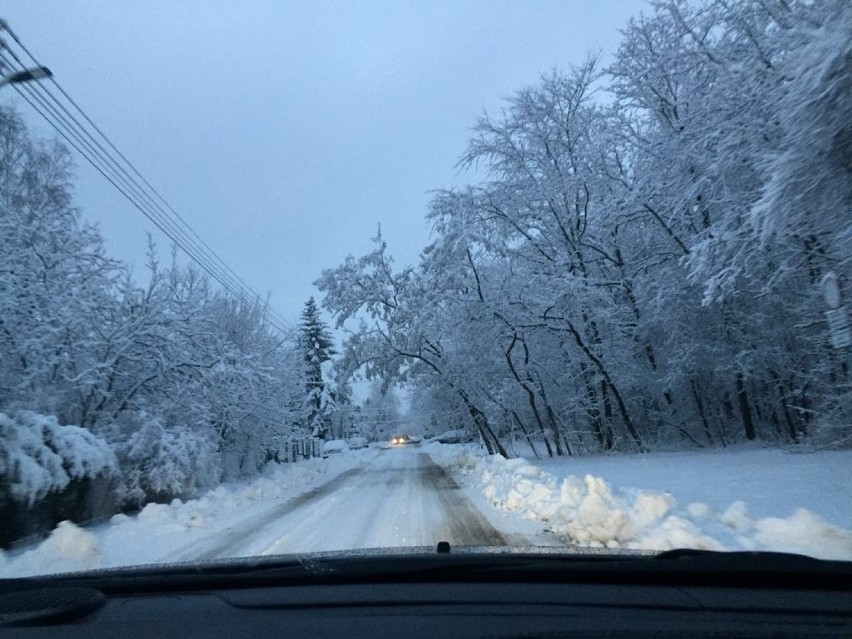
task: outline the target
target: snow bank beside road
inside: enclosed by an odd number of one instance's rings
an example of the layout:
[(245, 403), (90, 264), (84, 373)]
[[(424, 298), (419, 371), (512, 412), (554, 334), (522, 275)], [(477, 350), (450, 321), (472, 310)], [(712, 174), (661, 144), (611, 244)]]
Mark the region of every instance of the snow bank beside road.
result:
[(816, 453), (799, 452), (785, 448), (760, 448), (753, 445), (732, 448), (650, 453), (639, 455), (594, 455), (579, 457), (529, 460), (535, 465), (561, 479), (571, 475), (583, 477), (588, 474), (605, 478), (611, 486), (672, 493), (681, 504), (702, 503), (721, 513), (727, 510), (734, 500), (740, 500), (748, 504), (751, 514), (758, 518), (789, 516), (797, 507), (804, 506), (828, 522), (841, 527), (852, 529), (852, 500), (849, 495), (852, 484), (852, 451), (823, 451)]
[(355, 452), (349, 451), (326, 460), (312, 459), (293, 464), (268, 466), (263, 476), (249, 482), (224, 484), (196, 499), (184, 502), (176, 498), (169, 504), (149, 503), (135, 516), (115, 515), (108, 524), (85, 529), (67, 521), (61, 522), (48, 538), (35, 547), (22, 552), (5, 553), (0, 549), (0, 577), (15, 577), (124, 566), (192, 560), (195, 551), (207, 541), (237, 527), (251, 517), (259, 516), (369, 460), (377, 451), (364, 450)]
[(502, 510), (517, 513), (530, 520), (541, 522), (564, 542), (581, 546), (657, 550), (685, 547), (715, 550), (771, 550), (800, 553), (817, 557), (852, 560), (852, 531), (831, 525), (806, 509), (798, 508), (788, 517), (754, 518), (744, 502), (735, 502), (721, 513), (704, 503), (696, 502), (681, 507), (673, 495), (665, 492), (631, 489), (615, 489), (603, 479), (589, 474), (582, 478), (571, 474), (561, 480), (554, 475), (523, 459), (506, 460), (498, 456), (483, 456), (455, 447), (438, 447), (430, 453), (436, 461), (448, 466), (455, 472), (468, 475), (491, 504)]

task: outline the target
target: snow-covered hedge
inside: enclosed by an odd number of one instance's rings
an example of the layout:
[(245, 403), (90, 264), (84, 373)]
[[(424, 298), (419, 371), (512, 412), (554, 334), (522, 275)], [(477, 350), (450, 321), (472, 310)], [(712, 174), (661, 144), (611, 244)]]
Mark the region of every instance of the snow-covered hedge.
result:
[(165, 428), (160, 420), (148, 416), (141, 425), (118, 449), (119, 460), (126, 487), (125, 502), (142, 504), (148, 501), (169, 500), (174, 497), (185, 497), (194, 495), (202, 489), (209, 488), (218, 484), (221, 474), (221, 463), (215, 447), (208, 438), (182, 426)]
[(63, 491), (73, 480), (114, 476), (118, 471), (116, 456), (106, 442), (85, 429), (71, 425), (60, 425), (55, 417), (42, 415), (27, 411), (23, 411), (10, 415), (0, 412), (0, 495), (31, 506), (49, 493)]

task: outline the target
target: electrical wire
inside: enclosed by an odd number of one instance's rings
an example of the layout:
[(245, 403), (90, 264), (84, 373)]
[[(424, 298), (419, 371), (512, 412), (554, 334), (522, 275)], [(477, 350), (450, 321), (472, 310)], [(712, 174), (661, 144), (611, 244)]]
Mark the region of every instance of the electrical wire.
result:
[[(156, 209), (151, 207), (149, 202), (142, 206), (145, 200), (150, 199), (145, 192), (140, 190), (122, 174), (121, 167), (116, 165), (111, 159), (96, 148), (76, 130), (72, 124), (47, 101), (41, 93), (29, 85), (13, 85), (21, 96), (60, 133), (62, 137), (82, 155), (105, 177), (165, 233), (170, 236), (181, 234), (173, 228), (167, 218), (162, 218)], [(13, 69), (14, 67), (0, 51), (0, 59)], [(196, 256), (199, 260), (203, 260), (203, 256)]]
[[(55, 79), (51, 77), (53, 83), (108, 144), (164, 205), (168, 207), (180, 224), (176, 224), (168, 215), (161, 214), (158, 220), (151, 219), (165, 233), (186, 251), (188, 245), (195, 245), (194, 240), (187, 236), (181, 225), (202, 243), (203, 248), (192, 256), (203, 267), (213, 276), (224, 285), (223, 279), (229, 280), (228, 290), (249, 302), (250, 298), (260, 298), (248, 286), (188, 225), (127, 159), (85, 113)], [(134, 179), (127, 172), (121, 164), (112, 159), (98, 140), (89, 134), (90, 138), (98, 148), (102, 157), (122, 174), (124, 185), (128, 187), (128, 181), (136, 186), (135, 195), (144, 197), (153, 208), (143, 212), (150, 218), (157, 217), (156, 209), (161, 209), (146, 191), (138, 186)], [(73, 121), (80, 129), (85, 130), (77, 118), (45, 87), (39, 86)], [(37, 60), (11, 30), (7, 28), (8, 32), (33, 61), (36, 65), (40, 66)], [(9, 51), (23, 68), (23, 63), (14, 51)], [(212, 253), (213, 259), (203, 259), (199, 254)], [(61, 114), (57, 114), (54, 108), (54, 115), (64, 120)], [(69, 127), (68, 122), (64, 121), (66, 132)], [(91, 145), (87, 145), (90, 151), (94, 151)]]
[[(191, 227), (137, 169), (51, 75), (49, 80), (106, 144), (102, 144), (69, 109), (40, 79), (12, 85), (23, 99), (57, 131), (63, 139), (79, 153), (135, 207), (229, 293), (242, 302), (260, 304), (261, 297), (247, 285)], [(266, 322), (273, 328), (286, 336), (292, 329), (292, 324), (267, 305), (264, 309)], [(12, 49), (0, 43), (0, 60), (13, 71), (24, 70), (27, 66)], [(4, 29), (37, 67), (42, 66), (5, 22), (0, 21), (0, 29)]]
[[(231, 280), (227, 276), (201, 252), (197, 251), (197, 247), (190, 248), (193, 244), (187, 241), (181, 229), (175, 227), (169, 218), (158, 214), (157, 207), (153, 206), (149, 196), (133, 181), (127, 179), (127, 174), (112, 158), (105, 154), (103, 146), (94, 141), (98, 148), (94, 148), (91, 142), (83, 138), (70, 122), (49, 103), (39, 91), (33, 89), (31, 85), (23, 85), (23, 89), (15, 84), (15, 87), (24, 99), (57, 130), (60, 135), (83, 156), (126, 197), (162, 230), (182, 247), (189, 256), (219, 281), (231, 293), (242, 300), (251, 302), (251, 297)], [(7, 58), (2, 58), (10, 67), (14, 68)], [(144, 202), (139, 201), (140, 194)]]
[[(256, 302), (248, 294), (237, 286), (213, 264), (203, 252), (198, 252), (196, 248), (182, 240), (180, 231), (174, 228), (169, 219), (161, 217), (156, 209), (152, 209), (150, 203), (144, 202), (145, 194), (141, 198), (137, 188), (120, 174), (116, 174), (110, 165), (109, 161), (100, 156), (92, 147), (91, 143), (81, 137), (79, 133), (69, 126), (67, 120), (57, 115), (55, 111), (38, 92), (26, 87), (14, 86), (22, 98), (29, 103), (32, 108), (54, 127), (63, 139), (81, 155), (124, 196), (162, 231), (180, 246), (188, 256), (219, 282), (231, 295), (248, 304)], [(268, 318), (275, 328), (283, 333), (287, 331), (273, 319)]]

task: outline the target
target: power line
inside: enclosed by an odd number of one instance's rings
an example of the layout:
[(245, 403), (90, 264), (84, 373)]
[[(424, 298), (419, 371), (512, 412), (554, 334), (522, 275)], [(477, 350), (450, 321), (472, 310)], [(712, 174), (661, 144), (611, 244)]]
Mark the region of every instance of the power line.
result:
[[(237, 297), (250, 302), (255, 295), (246, 293), (245, 289), (234, 283), (221, 269), (216, 263), (211, 261), (203, 250), (199, 250), (180, 228), (152, 202), (150, 197), (105, 150), (95, 138), (85, 139), (74, 126), (81, 123), (69, 113), (74, 125), (49, 102), (40, 91), (27, 84), (22, 88), (14, 86), (25, 100), (56, 129), (59, 134), (85, 158), (129, 200), (169, 237), (181, 246), (188, 255), (213, 276), (230, 292)], [(68, 112), (49, 91), (45, 92), (68, 113)], [(14, 68), (7, 58), (3, 57), (7, 64)], [(17, 62), (21, 64), (20, 58), (15, 57)]]
[[(107, 143), (131, 169), (135, 173), (139, 176), (153, 192), (153, 189), (135, 168), (105, 135), (70, 97), (52, 76), (51, 77), (53, 82), (64, 96), (71, 102), (80, 113), (93, 127)], [(80, 122), (48, 89), (40, 84), (36, 85), (71, 118), (76, 126), (85, 131)], [(112, 166), (119, 170), (126, 177), (130, 177), (121, 165), (110, 157), (104, 148), (96, 138), (87, 132), (86, 132), (91, 140), (93, 141), (101, 152), (102, 156), (111, 161)], [(163, 223), (171, 228), (168, 230), (160, 228), (171, 237), (172, 234), (183, 235), (182, 229), (178, 226), (171, 224), (167, 217), (163, 217)], [(37, 66), (41, 66), (32, 54), (12, 31), (6, 27), (9, 33), (18, 44), (33, 61)], [(9, 48), (10, 53), (21, 66), (25, 66), (22, 60)], [(137, 189), (137, 194), (141, 194), (145, 197), (153, 204), (150, 197), (142, 188)], [(178, 216), (183, 225), (197, 237), (198, 237), (186, 223), (183, 219)], [(248, 288), (244, 281), (239, 280), (243, 287)], [(157, 193), (155, 194), (164, 202), (166, 201)], [(54, 108), (54, 114), (62, 118), (61, 114), (57, 114)], [(131, 176), (130, 181), (135, 184)], [(30, 89), (29, 85), (23, 85)], [(209, 246), (203, 245), (209, 250)], [(65, 122), (67, 128), (69, 123)], [(92, 150), (90, 144), (88, 149)]]
[[(103, 153), (103, 149), (95, 140), (96, 149), (90, 140), (83, 137), (77, 129), (37, 90), (29, 85), (14, 85), (22, 97), (59, 132), (61, 136), (92, 164), (107, 179), (135, 205), (140, 206), (139, 198), (145, 201), (147, 194), (141, 191), (122, 174), (122, 168), (111, 161), (110, 157)], [(143, 212), (166, 233), (169, 221), (160, 217), (156, 209), (146, 205)], [(0, 59), (13, 69), (14, 67), (1, 51)], [(69, 114), (73, 121), (78, 124), (73, 115)], [(174, 228), (169, 232), (175, 232)]]
[[(51, 105), (44, 98), (39, 92), (27, 86), (21, 87), (15, 86), (22, 98), (53, 126), (64, 140), (76, 150), (107, 180), (162, 231), (182, 248), (187, 255), (213, 277), (230, 293), (246, 303), (252, 303), (254, 299), (236, 284), (202, 251), (186, 240), (185, 234), (150, 203), (150, 198), (145, 192), (139, 192), (138, 184), (127, 179), (121, 172), (116, 172), (110, 157), (104, 158), (101, 152), (94, 148), (89, 140), (82, 138), (80, 133)], [(267, 318), (272, 325), (276, 318)], [(276, 328), (284, 332), (282, 327), (275, 325)]]
[[(243, 297), (242, 292), (225, 274), (202, 253), (198, 252), (191, 242), (186, 242), (186, 237), (182, 230), (175, 227), (171, 220), (163, 215), (151, 201), (149, 195), (138, 188), (138, 184), (129, 179), (122, 167), (116, 165), (99, 144), (83, 137), (64, 115), (56, 110), (39, 91), (27, 84), (16, 88), (23, 98), (41, 115), (49, 122), (66, 141), (70, 145), (92, 164), (94, 168), (170, 238), (183, 241), (183, 247), (189, 256), (209, 271), (214, 271), (223, 279), (228, 279), (227, 290), (238, 297)], [(8, 59), (0, 53), (0, 59), (8, 63)]]
[[(134, 206), (228, 292), (245, 303), (260, 303), (261, 297), (247, 285), (191, 227), (137, 169), (60, 85), (52, 75), (50, 81), (82, 118), (103, 139), (104, 145), (68, 107), (39, 79), (26, 83), (12, 85), (26, 102), (54, 128), (61, 137), (79, 153)], [(0, 41), (0, 60), (13, 71), (24, 70), (26, 65), (13, 50)], [(292, 329), (292, 324), (266, 305), (264, 318), (271, 327), (284, 334)], [(0, 21), (0, 29), (4, 29), (38, 68), (42, 66), (4, 21)], [(14, 63), (4, 52), (8, 52)]]

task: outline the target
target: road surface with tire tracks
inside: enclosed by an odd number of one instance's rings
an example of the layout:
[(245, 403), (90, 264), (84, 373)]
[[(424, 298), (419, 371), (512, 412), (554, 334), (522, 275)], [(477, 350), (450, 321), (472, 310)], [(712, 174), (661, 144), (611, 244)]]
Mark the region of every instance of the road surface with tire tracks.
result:
[[(453, 479), (418, 446), (382, 449), (365, 466), (345, 472), (329, 482), (270, 510), (182, 549), (165, 559), (172, 561), (188, 561), (250, 556), (393, 547), (434, 546), (438, 541), (447, 540), (452, 545), (498, 546), (507, 544), (505, 537), (488, 522), (465, 495)], [(511, 542), (518, 543), (517, 536)]]

